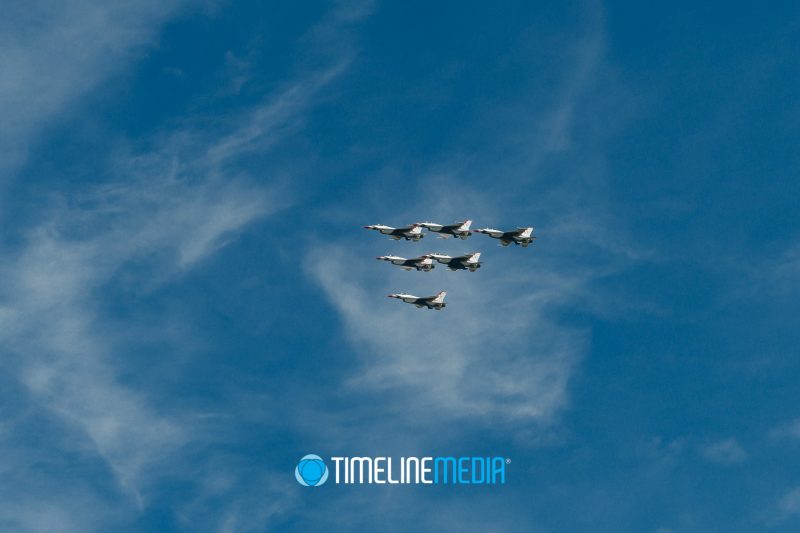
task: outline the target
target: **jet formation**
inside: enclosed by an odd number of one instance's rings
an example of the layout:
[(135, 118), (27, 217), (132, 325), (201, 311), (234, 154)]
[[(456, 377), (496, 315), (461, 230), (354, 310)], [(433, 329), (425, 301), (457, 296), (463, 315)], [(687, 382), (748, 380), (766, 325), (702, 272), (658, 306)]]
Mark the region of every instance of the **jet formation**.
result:
[[(501, 246), (506, 247), (512, 244), (528, 247), (537, 238), (533, 235), (534, 227), (521, 227), (508, 231), (486, 228), (471, 230), (472, 220), (445, 225), (432, 222), (420, 222), (397, 228), (380, 224), (364, 226), (365, 229), (374, 230), (394, 240), (419, 241), (426, 236), (422, 230), (437, 234), (439, 238), (446, 239), (451, 237), (465, 240), (475, 233), (481, 233), (498, 240)], [(407, 258), (395, 255), (387, 255), (376, 257), (408, 271), (414, 270), (428, 272), (434, 269), (437, 263), (446, 266), (450, 271), (466, 270), (474, 272), (481, 267), (481, 252), (474, 252), (458, 256), (452, 256), (441, 253), (432, 252), (413, 258)], [(402, 293), (391, 294), (387, 297), (399, 299), (420, 308), (442, 310), (446, 305), (444, 301), (447, 291), (441, 291), (435, 295), (423, 297)]]

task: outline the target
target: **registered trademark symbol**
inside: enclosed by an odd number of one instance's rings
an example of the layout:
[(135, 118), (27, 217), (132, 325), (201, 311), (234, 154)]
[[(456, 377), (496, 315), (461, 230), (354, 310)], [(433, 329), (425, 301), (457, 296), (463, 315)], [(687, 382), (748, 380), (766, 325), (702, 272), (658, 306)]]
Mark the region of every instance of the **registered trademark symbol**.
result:
[(511, 459), (508, 458), (505, 460), (506, 464), (510, 464), (511, 463)]

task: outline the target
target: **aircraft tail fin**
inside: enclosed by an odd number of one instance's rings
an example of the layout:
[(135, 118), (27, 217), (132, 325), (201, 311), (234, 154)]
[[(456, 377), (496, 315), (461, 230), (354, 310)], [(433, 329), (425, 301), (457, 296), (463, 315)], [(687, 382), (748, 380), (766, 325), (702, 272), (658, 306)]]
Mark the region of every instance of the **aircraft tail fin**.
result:
[(481, 254), (481, 252), (477, 252), (473, 254), (472, 255), (468, 260), (468, 262), (478, 262), (480, 258)]
[(533, 227), (528, 227), (526, 228), (520, 228), (524, 230), (523, 231), (520, 235), (522, 237), (526, 237), (524, 238), (530, 237), (534, 229)]
[(461, 231), (469, 231), (470, 227), (472, 223), (472, 220), (467, 220), (462, 223), (462, 224), (458, 229)]
[(432, 303), (443, 303), (445, 297), (447, 293), (446, 291), (440, 291), (435, 297), (432, 301)]

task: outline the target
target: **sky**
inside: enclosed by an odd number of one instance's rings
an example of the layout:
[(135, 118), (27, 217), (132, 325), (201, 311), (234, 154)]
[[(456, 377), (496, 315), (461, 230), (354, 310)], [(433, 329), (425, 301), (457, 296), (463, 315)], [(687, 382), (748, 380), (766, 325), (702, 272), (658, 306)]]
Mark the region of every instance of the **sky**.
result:
[[(272, 2), (209, 0), (9, 1), (0, 20), (0, 299), (0, 530), (26, 532), (149, 531), (306, 531), (735, 532), (800, 530), (800, 153), (800, 9), (794, 2), (597, 2)], [(297, 461), (304, 456), (502, 456), (510, 459), (504, 486), (300, 486), (293, 476)], [(361, 228), (368, 224), (451, 223), (469, 218), (475, 227), (537, 226), (535, 246), (504, 248), (482, 234), (457, 242), (428, 235), (420, 242), (396, 242)], [(373, 258), (389, 253), (408, 257), (428, 252), (482, 252), (479, 272), (405, 272)], [(384, 297), (390, 292), (431, 293), (448, 290), (446, 310), (421, 310)]]

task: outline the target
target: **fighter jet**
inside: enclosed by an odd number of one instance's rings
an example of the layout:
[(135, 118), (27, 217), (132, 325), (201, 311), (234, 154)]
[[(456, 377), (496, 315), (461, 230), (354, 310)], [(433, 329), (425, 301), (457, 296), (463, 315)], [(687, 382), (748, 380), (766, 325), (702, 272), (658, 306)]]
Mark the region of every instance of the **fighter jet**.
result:
[(473, 221), (469, 220), (448, 225), (443, 225), (431, 222), (422, 222), (417, 224), (432, 232), (439, 233), (440, 238), (447, 238), (451, 236), (457, 237), (462, 239), (466, 239), (471, 235), (470, 226), (472, 222)]
[(427, 257), (434, 259), (440, 263), (445, 264), (450, 271), (467, 270), (474, 272), (481, 267), (481, 262), (479, 261), (481, 253), (479, 251), (474, 253), (466, 254), (461, 256), (453, 257), (447, 255), (435, 253), (426, 254)]
[(427, 255), (411, 259), (407, 259), (402, 257), (390, 255), (376, 257), (376, 259), (387, 261), (404, 269), (409, 271), (415, 269), (418, 271), (423, 271), (427, 272), (435, 268), (432, 258)]
[(419, 308), (427, 307), (429, 309), (442, 310), (446, 305), (444, 299), (446, 295), (446, 291), (442, 291), (435, 295), (427, 297), (419, 297), (408, 294), (391, 294), (387, 297), (400, 299), (405, 302), (412, 304)]
[(502, 246), (507, 246), (512, 243), (526, 247), (534, 241), (536, 237), (532, 235), (535, 227), (528, 227), (524, 228), (518, 228), (515, 230), (506, 232), (490, 228), (478, 229), (473, 231), (488, 235), (493, 238), (499, 239)]
[(378, 224), (376, 225), (364, 226), (365, 229), (375, 230), (395, 240), (399, 240), (401, 239), (418, 241), (424, 237), (421, 226), (414, 224), (404, 227), (396, 228), (389, 226)]

